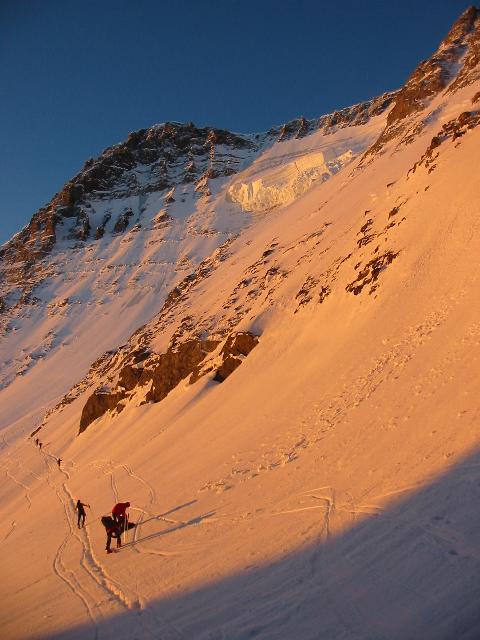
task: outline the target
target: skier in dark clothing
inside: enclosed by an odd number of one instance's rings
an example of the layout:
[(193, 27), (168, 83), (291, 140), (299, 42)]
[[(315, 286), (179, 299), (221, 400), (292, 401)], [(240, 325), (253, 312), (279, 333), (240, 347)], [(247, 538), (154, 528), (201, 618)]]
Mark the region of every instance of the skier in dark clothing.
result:
[(116, 538), (117, 542), (117, 548), (121, 548), (121, 531), (120, 526), (116, 523), (112, 517), (108, 516), (102, 516), (101, 521), (104, 526), (106, 530), (107, 536), (106, 549), (107, 553), (112, 553), (111, 544), (112, 538)]
[(86, 507), (90, 508), (90, 505), (83, 503), (78, 499), (76, 505), (75, 510), (79, 511), (78, 512), (78, 520), (77, 522), (78, 528), (83, 528), (85, 524), (85, 520), (86, 514), (84, 507)]

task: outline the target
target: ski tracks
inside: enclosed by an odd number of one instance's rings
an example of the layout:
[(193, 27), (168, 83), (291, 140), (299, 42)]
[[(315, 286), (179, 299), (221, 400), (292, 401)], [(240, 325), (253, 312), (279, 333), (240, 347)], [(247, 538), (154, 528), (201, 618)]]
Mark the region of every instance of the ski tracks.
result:
[[(85, 527), (79, 535), (73, 528), (73, 534), (77, 536), (84, 535), (84, 556), (82, 560), (84, 567), (94, 581), (118, 600), (119, 604), (136, 616), (132, 620), (142, 637), (150, 635), (154, 638), (160, 637), (164, 640), (184, 640), (184, 637), (176, 627), (166, 620), (157, 616), (139, 592), (137, 578), (135, 591), (128, 589), (109, 573), (95, 555), (88, 531)], [(121, 469), (128, 477), (141, 485), (143, 490), (147, 490), (147, 497), (145, 509), (137, 507), (130, 507), (131, 510), (141, 512), (137, 524), (133, 531), (132, 549), (138, 553), (145, 553), (136, 544), (140, 534), (142, 524), (146, 514), (150, 518), (161, 519), (177, 525), (177, 521), (167, 519), (153, 514), (153, 509), (156, 502), (156, 493), (154, 487), (146, 480), (135, 472), (128, 464), (109, 461), (97, 461), (91, 464), (95, 467), (102, 469), (103, 473), (110, 476), (110, 485), (114, 500), (118, 502), (120, 494), (117, 483), (116, 474)], [(63, 487), (73, 507), (75, 501), (64, 482)], [(164, 556), (163, 552), (148, 549), (147, 553), (155, 555)]]
[[(355, 508), (353, 496), (348, 492), (342, 492), (342, 500), (338, 504), (337, 491), (332, 487), (322, 487), (306, 491), (301, 494), (322, 502), (323, 515), (310, 558), (307, 579), (313, 586), (313, 599), (322, 599), (325, 603), (330, 614), (334, 616), (333, 626), (337, 629), (339, 624), (345, 631), (345, 636), (352, 640), (387, 640), (384, 636), (372, 632), (361, 610), (355, 603), (355, 598), (339, 598), (338, 593), (343, 591), (344, 587), (339, 589), (339, 577), (342, 573), (341, 567), (338, 567), (336, 560), (332, 561), (327, 550), (327, 544), (332, 536), (332, 525), (337, 513), (348, 512)], [(311, 604), (311, 597), (306, 602), (300, 604), (299, 609), (303, 606)], [(312, 589), (308, 588), (307, 593), (311, 593)], [(344, 606), (347, 601), (349, 606)]]
[(24, 496), (28, 506), (26, 507), (30, 510), (32, 503), (29, 493), (29, 486), (25, 485), (22, 481), (18, 480), (7, 468), (5, 471), (6, 477), (13, 481), (16, 485), (21, 487), (24, 491)]
[(3, 542), (5, 542), (13, 532), (15, 529), (16, 525), (16, 521), (14, 520), (13, 520), (10, 525), (10, 528), (4, 537), (2, 541)]
[[(75, 500), (67, 485), (70, 475), (63, 469), (58, 467), (57, 458), (46, 451), (40, 451), (45, 467), (45, 475), (41, 477), (32, 471), (28, 472), (38, 480), (45, 480), (63, 509), (66, 531), (51, 561), (53, 574), (57, 577), (80, 603), (92, 627), (85, 635), (94, 640), (98, 640), (101, 626), (117, 616), (122, 615), (123, 638), (136, 637), (170, 640), (185, 640), (179, 630), (168, 621), (156, 615), (138, 592), (138, 583), (135, 591), (127, 587), (110, 573), (96, 555), (88, 529), (77, 529), (74, 512)], [(147, 490), (147, 513), (151, 516), (151, 511), (156, 499), (155, 491), (152, 485), (138, 475), (126, 464), (113, 465), (110, 461), (109, 473), (112, 491), (117, 500), (119, 495), (114, 472), (120, 468), (131, 478), (142, 485), (143, 490)], [(30, 487), (19, 479), (17, 471), (24, 465), (18, 460), (12, 460), (9, 456), (4, 467), (6, 478), (21, 488), (29, 509), (31, 508)], [(5, 542), (13, 533), (17, 524), (14, 520), (1, 541)], [(135, 531), (135, 540), (139, 532)]]
[[(158, 517), (153, 515), (153, 509), (156, 502), (156, 492), (152, 484), (133, 471), (131, 467), (124, 463), (118, 463), (111, 460), (107, 462), (95, 461), (94, 466), (103, 468), (103, 473), (110, 476), (110, 484), (115, 503), (118, 502), (120, 494), (118, 488), (115, 474), (118, 470), (122, 470), (130, 478), (141, 485), (143, 489), (147, 490), (147, 499), (144, 508), (136, 507), (129, 507), (133, 511), (139, 511), (140, 515), (133, 533), (134, 543), (138, 538), (145, 514), (151, 517)], [(135, 551), (140, 552), (135, 546)]]
[[(87, 529), (77, 530), (74, 521), (74, 508), (75, 502), (65, 482), (58, 484), (52, 478), (47, 460), (47, 482), (54, 491), (63, 508), (67, 532), (56, 552), (53, 561), (53, 571), (82, 603), (88, 617), (94, 626), (94, 638), (98, 639), (99, 623), (105, 620), (107, 615), (111, 616), (113, 604), (113, 613), (117, 613), (141, 609), (141, 604), (137, 595), (124, 588), (119, 581), (111, 576), (97, 558), (94, 552)], [(78, 562), (72, 567), (71, 562), (71, 557), (78, 558)], [(141, 623), (139, 631), (144, 632), (144, 627)], [(135, 627), (139, 622), (135, 617)]]

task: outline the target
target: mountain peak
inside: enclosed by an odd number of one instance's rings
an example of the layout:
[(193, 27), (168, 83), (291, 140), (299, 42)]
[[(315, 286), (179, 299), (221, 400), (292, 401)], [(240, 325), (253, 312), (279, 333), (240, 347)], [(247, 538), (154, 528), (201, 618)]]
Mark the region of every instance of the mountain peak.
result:
[[(242, 135), (189, 123), (167, 122), (134, 132), (90, 161), (0, 253), (0, 483), (3, 607), (2, 636), (7, 639), (44, 638), (74, 640), (92, 635), (107, 640), (139, 638), (227, 638), (347, 640), (362, 638), (479, 640), (478, 583), (480, 369), (480, 237), (478, 157), (480, 138), (480, 80), (477, 76), (479, 11), (472, 7), (460, 19), (432, 57), (420, 65), (402, 90), (313, 120), (301, 117), (265, 133)], [(119, 555), (105, 553), (105, 515), (117, 503), (130, 504), (132, 530), (123, 532)], [(363, 164), (364, 152), (378, 139), (395, 108), (386, 132), (398, 136)], [(87, 523), (80, 522), (78, 505), (87, 504)]]
[(380, 137), (366, 154), (371, 155), (380, 150), (387, 142), (403, 133), (409, 122), (408, 118), (426, 108), (434, 98), (444, 91), (453, 92), (476, 81), (480, 76), (479, 66), (480, 58), (480, 11), (471, 5), (456, 21), (431, 57), (419, 63), (404, 85), (396, 94), (393, 107), (388, 115), (386, 126)]

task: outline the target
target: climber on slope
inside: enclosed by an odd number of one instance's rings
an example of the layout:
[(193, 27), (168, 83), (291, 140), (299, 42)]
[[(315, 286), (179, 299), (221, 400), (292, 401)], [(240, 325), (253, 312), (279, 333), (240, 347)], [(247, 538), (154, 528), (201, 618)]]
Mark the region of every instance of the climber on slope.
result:
[(115, 523), (119, 525), (123, 529), (127, 528), (125, 523), (128, 522), (128, 515), (125, 510), (130, 506), (130, 502), (126, 502), (124, 503), (117, 503), (112, 509), (112, 516)]
[(121, 531), (120, 526), (116, 523), (112, 517), (108, 516), (102, 516), (101, 521), (104, 526), (106, 530), (107, 536), (106, 549), (107, 553), (112, 553), (111, 544), (112, 538), (116, 538), (117, 542), (117, 548), (121, 548)]
[(84, 507), (86, 507), (90, 508), (90, 504), (82, 503), (78, 498), (75, 508), (78, 512), (78, 519), (77, 524), (78, 528), (83, 528), (85, 524), (85, 520), (86, 514)]

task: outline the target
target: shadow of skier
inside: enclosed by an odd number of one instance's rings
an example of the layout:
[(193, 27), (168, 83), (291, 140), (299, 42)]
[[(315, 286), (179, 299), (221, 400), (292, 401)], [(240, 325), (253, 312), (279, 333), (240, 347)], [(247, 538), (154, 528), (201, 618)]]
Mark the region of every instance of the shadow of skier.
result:
[(203, 521), (215, 515), (216, 511), (211, 511), (201, 515), (193, 518), (187, 521), (178, 523), (178, 524), (165, 530), (151, 534), (128, 543), (124, 544), (122, 548), (126, 548), (134, 546), (136, 544), (160, 537), (174, 532), (190, 526), (198, 524)]

